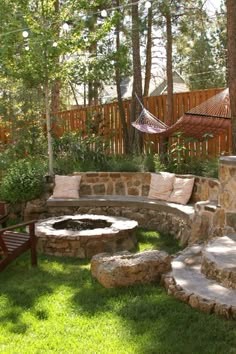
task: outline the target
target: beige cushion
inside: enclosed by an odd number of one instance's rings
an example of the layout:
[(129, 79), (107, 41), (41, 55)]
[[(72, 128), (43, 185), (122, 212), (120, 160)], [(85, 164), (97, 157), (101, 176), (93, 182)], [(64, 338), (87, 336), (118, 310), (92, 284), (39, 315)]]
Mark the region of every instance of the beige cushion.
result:
[(81, 176), (69, 176), (55, 175), (55, 185), (52, 197), (55, 198), (64, 198), (75, 199), (79, 198), (79, 191)]
[(151, 177), (149, 194), (148, 197), (153, 199), (168, 200), (173, 188), (174, 178), (175, 180), (175, 175), (172, 173), (165, 172), (161, 172), (157, 174), (155, 174), (151, 173)]
[(170, 193), (169, 201), (181, 204), (187, 204), (191, 196), (193, 188), (194, 182), (194, 178), (183, 178), (175, 177), (174, 183), (173, 186), (173, 190), (171, 194)]

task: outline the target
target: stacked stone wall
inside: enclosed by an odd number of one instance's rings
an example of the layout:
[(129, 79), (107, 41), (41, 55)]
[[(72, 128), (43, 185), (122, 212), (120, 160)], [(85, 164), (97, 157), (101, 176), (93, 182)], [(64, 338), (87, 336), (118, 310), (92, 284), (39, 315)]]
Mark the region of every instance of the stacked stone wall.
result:
[[(86, 172), (82, 173), (75, 173), (81, 176), (80, 191), (80, 196), (93, 195), (115, 195), (148, 196), (149, 191), (151, 174), (147, 172), (146, 173), (134, 172)], [(217, 179), (195, 176), (195, 181), (193, 191), (190, 202), (194, 203), (199, 201), (212, 200), (217, 200), (221, 183)], [(177, 175), (182, 178), (189, 177), (189, 175)]]
[(233, 233), (236, 232), (236, 156), (229, 156), (220, 158), (219, 177), (221, 183), (221, 187), (219, 195), (219, 203), (224, 212), (225, 216), (225, 234)]

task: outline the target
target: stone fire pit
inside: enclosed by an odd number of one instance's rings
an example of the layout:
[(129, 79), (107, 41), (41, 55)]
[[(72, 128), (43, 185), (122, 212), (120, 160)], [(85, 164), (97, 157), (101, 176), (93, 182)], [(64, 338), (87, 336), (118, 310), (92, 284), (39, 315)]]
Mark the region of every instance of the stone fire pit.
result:
[(113, 253), (126, 250), (130, 251), (135, 250), (137, 243), (135, 232), (138, 222), (124, 218), (99, 215), (93, 215), (89, 214), (79, 215), (69, 215), (58, 217), (51, 217), (51, 218), (39, 221), (35, 226), (35, 230), (38, 240), (38, 251), (48, 255), (63, 256), (75, 256), (81, 258), (91, 257), (99, 253), (108, 252)]

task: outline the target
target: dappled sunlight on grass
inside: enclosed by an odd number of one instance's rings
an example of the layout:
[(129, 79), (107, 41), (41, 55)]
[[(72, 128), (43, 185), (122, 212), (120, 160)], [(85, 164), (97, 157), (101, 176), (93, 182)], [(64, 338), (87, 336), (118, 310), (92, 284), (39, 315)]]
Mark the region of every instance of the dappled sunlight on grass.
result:
[(139, 244), (139, 251), (143, 251), (149, 249), (153, 249), (164, 250), (170, 254), (176, 253), (182, 249), (180, 245), (179, 244), (178, 240), (174, 239), (174, 236), (168, 234), (164, 234), (157, 231), (152, 231), (139, 228), (137, 231), (137, 237)]
[[(0, 273), (0, 353), (97, 353), (101, 354), (112, 353), (118, 354), (180, 353), (232, 353), (236, 346), (236, 326), (235, 322), (226, 321), (220, 318), (201, 313), (167, 295), (163, 289), (156, 284), (148, 285), (137, 285), (132, 287), (116, 289), (107, 289), (101, 286), (90, 274), (90, 261), (71, 258), (62, 258), (39, 256), (39, 268), (30, 268), (29, 263), (29, 254), (25, 254), (10, 265), (4, 272)], [(158, 242), (154, 233), (141, 230), (139, 235), (140, 249), (160, 246), (172, 249), (176, 247), (175, 242), (171, 245), (166, 237), (167, 247), (160, 236)]]

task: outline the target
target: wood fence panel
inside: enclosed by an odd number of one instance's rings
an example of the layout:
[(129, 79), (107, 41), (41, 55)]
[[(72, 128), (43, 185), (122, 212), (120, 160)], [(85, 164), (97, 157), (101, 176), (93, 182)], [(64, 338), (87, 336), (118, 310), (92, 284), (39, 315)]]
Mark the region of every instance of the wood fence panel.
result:
[(173, 122), (176, 122), (179, 117), (180, 117), (179, 112), (180, 107), (179, 106), (179, 97), (176, 95), (174, 95), (173, 100), (174, 107), (173, 114)]
[[(81, 107), (68, 111), (57, 112), (52, 114), (52, 125), (55, 136), (59, 137), (66, 131), (79, 131), (83, 136), (86, 132), (86, 123), (89, 117), (92, 117), (93, 123), (99, 127), (97, 134), (99, 134), (109, 141), (108, 154), (124, 154), (123, 128), (121, 123), (118, 104), (117, 102), (107, 104), (85, 107)], [(218, 157), (221, 153), (230, 154), (232, 144), (231, 129), (229, 128), (228, 132), (219, 137), (215, 137), (206, 142), (193, 142), (185, 143), (189, 156), (197, 156), (199, 157), (206, 156)], [(174, 109), (173, 122), (175, 122), (186, 112), (223, 90), (224, 89), (211, 89), (207, 90), (203, 90), (188, 92), (174, 94)], [(167, 123), (168, 119), (166, 112), (167, 95), (144, 97), (144, 106), (155, 116), (159, 119)], [(145, 150), (149, 148), (151, 143), (154, 152), (159, 153), (159, 145), (160, 137), (156, 134), (143, 134)], [(0, 124), (0, 141), (4, 144), (11, 140), (11, 125), (9, 121), (7, 128)], [(123, 104), (126, 116), (127, 127), (130, 132), (132, 128), (130, 115), (131, 105), (131, 100), (124, 100)], [(170, 138), (170, 145), (175, 139)]]
[(219, 138), (220, 145), (219, 146), (219, 152), (226, 152), (227, 150), (226, 138), (225, 133), (224, 135), (220, 135)]
[(117, 116), (117, 111), (115, 106), (114, 103), (112, 103), (110, 111), (110, 117), (112, 125), (112, 131), (111, 131), (113, 143), (114, 147), (113, 148), (114, 154), (119, 155), (120, 153), (120, 146), (121, 142), (120, 141), (119, 124), (120, 121), (118, 115)]
[(227, 137), (227, 154), (229, 155), (232, 149), (232, 130), (231, 125), (228, 130)]

